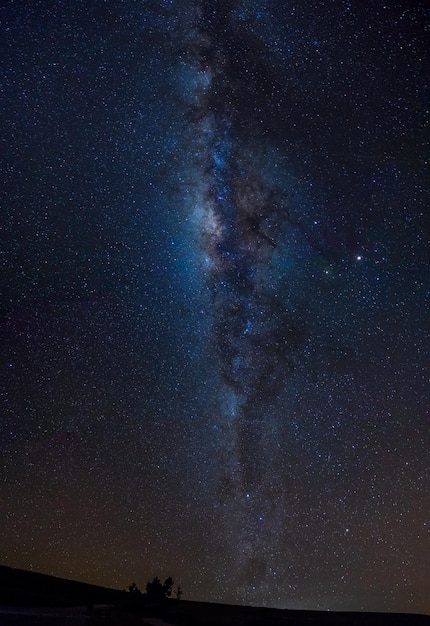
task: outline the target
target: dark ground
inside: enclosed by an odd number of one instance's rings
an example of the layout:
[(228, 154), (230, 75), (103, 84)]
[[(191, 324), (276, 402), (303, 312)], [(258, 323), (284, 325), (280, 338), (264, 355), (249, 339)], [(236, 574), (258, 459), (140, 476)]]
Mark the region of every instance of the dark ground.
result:
[(422, 615), (377, 613), (350, 613), (294, 611), (181, 601), (180, 605), (173, 603), (158, 609), (134, 611), (118, 607), (96, 606), (89, 615), (85, 607), (57, 608), (47, 607), (26, 608), (18, 607), (0, 607), (0, 626), (124, 626), (210, 626), (214, 625), (233, 626), (262, 626), (267, 625), (280, 626), (430, 626), (430, 617)]

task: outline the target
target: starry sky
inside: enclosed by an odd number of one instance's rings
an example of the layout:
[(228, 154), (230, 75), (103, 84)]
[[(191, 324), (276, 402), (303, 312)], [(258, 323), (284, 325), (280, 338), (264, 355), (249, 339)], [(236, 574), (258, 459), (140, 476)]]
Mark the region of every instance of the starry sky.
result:
[(429, 263), (430, 13), (424, 1), (330, 0), (93, 0), (18, 0), (0, 4), (1, 52), (1, 277), (0, 346), (1, 439), (0, 560), (2, 564), (120, 588), (172, 575), (188, 599), (306, 609), (430, 612), (429, 368)]

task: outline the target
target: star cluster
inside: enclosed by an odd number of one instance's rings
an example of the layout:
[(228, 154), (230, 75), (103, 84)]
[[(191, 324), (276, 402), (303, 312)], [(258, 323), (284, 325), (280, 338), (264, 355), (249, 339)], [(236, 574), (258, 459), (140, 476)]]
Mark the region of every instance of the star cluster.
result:
[(32, 4), (17, 2), (1, 9), (3, 56), (1, 175), (2, 230), (1, 387), (2, 492), (1, 515), (5, 521), (0, 553), (4, 564), (121, 588), (172, 575), (190, 599), (297, 608), (429, 612), (429, 475), (430, 417), (428, 412), (429, 120), (428, 31), (430, 17), (424, 3), (339, 1), (297, 3), (274, 0), (150, 1), (71, 3), (44, 1)]

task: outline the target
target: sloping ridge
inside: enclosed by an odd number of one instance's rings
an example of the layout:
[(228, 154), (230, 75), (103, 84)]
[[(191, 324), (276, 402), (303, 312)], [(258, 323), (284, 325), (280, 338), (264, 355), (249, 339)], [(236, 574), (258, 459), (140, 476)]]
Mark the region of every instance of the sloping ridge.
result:
[(351, 612), (320, 611), (277, 609), (219, 604), (188, 601), (181, 601), (169, 614), (166, 618), (167, 622), (183, 625), (204, 626), (266, 626), (406, 626), (430, 626), (430, 616), (415, 614), (387, 613)]
[[(170, 624), (200, 626), (325, 626), (430, 626), (430, 616), (415, 614), (349, 612), (308, 611), (273, 609), (268, 608), (211, 603), (181, 600), (181, 601), (170, 600), (157, 609), (150, 605), (140, 605), (139, 611), (161, 616)], [(130, 608), (130, 596), (127, 592), (39, 573), (4, 566), (0, 566), (0, 605), (27, 607), (32, 606), (37, 607), (46, 606), (61, 607), (99, 604), (114, 605), (125, 610)]]
[(0, 603), (4, 605), (35, 606), (49, 605), (54, 606), (83, 605), (92, 603), (113, 604), (121, 601), (124, 596), (125, 592), (90, 584), (61, 578), (49, 575), (4, 566), (0, 566)]

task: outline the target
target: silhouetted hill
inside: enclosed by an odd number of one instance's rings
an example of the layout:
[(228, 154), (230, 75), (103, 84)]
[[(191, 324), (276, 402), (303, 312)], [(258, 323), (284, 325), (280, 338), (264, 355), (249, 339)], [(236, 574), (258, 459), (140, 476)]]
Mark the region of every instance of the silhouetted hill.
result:
[(55, 626), (62, 623), (85, 624), (92, 626), (135, 624), (145, 624), (145, 618), (157, 617), (169, 624), (176, 626), (378, 626), (430, 626), (430, 616), (412, 614), (335, 612), (284, 610), (200, 602), (170, 600), (160, 603), (149, 603), (144, 595), (133, 598), (135, 594), (33, 572), (0, 566), (0, 605), (22, 607), (62, 607), (96, 605), (111, 605), (102, 607), (96, 607), (90, 615), (68, 614), (66, 609), (60, 609), (50, 616), (37, 610), (30, 614), (6, 609), (3, 614), (0, 606), (1, 619), (0, 623), (13, 626), (28, 624), (40, 626), (45, 624)]
[(119, 603), (126, 596), (125, 592), (61, 578), (39, 573), (22, 570), (0, 565), (0, 604), (18, 606), (56, 606), (87, 605), (92, 603), (107, 604)]

